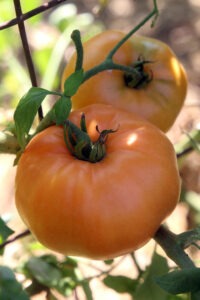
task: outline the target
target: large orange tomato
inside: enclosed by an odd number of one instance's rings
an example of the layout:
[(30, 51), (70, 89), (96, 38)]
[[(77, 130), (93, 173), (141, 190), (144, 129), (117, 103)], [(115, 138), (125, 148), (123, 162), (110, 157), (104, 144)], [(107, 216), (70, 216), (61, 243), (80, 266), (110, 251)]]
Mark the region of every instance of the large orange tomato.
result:
[(176, 156), (172, 145), (165, 135), (153, 125), (137, 116), (109, 105), (95, 104), (72, 112), (69, 119), (75, 124), (79, 126), (82, 111), (85, 115), (88, 134), (94, 142), (98, 138), (99, 132), (109, 128), (117, 130), (108, 136), (105, 143), (106, 154), (99, 162), (93, 163), (78, 159), (67, 149), (63, 136), (63, 127), (53, 126), (46, 129), (33, 138), (27, 146), (19, 161), (16, 177), (16, 206), (24, 222), (40, 242), (49, 248), (64, 254), (88, 257), (94, 259), (106, 259), (118, 256), (134, 250), (145, 244), (155, 233), (163, 220), (172, 212), (176, 205), (179, 197), (180, 183), (176, 160)]
[[(142, 77), (137, 79), (131, 75), (117, 70), (108, 70), (99, 73), (83, 83), (76, 94), (72, 98), (73, 109), (77, 109), (92, 103), (104, 103), (113, 105), (131, 112), (134, 112), (150, 121), (165, 132), (172, 126), (183, 105), (186, 96), (187, 84), (186, 74), (183, 67), (171, 49), (164, 43), (155, 39), (141, 36), (133, 36), (118, 50), (114, 56), (114, 61), (119, 64), (129, 66), (145, 60), (147, 62), (137, 67), (137, 70)], [(83, 69), (87, 71), (103, 61), (111, 50), (126, 34), (116, 31), (109, 30), (95, 36), (83, 44), (84, 52)], [(65, 79), (74, 72), (75, 66), (76, 54), (74, 54), (65, 68), (62, 77), (62, 87), (63, 89)]]

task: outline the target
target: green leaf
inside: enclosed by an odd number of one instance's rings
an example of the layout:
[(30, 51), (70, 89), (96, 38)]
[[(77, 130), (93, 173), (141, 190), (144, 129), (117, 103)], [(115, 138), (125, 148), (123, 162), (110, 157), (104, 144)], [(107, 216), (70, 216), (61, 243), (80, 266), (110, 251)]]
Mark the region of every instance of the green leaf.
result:
[(88, 281), (86, 280), (84, 280), (81, 285), (82, 285), (82, 287), (86, 297), (86, 300), (93, 300), (92, 290), (91, 289)]
[(199, 300), (200, 298), (200, 289), (199, 291), (191, 293), (191, 300)]
[(44, 285), (48, 287), (56, 287), (59, 283), (62, 277), (62, 275), (59, 269), (59, 268), (56, 267), (50, 264), (43, 259), (38, 257), (33, 257), (26, 263), (26, 267), (29, 272), (33, 278), (35, 278), (39, 283)]
[(29, 300), (28, 296), (23, 290), (21, 284), (17, 281), (13, 272), (11, 269), (5, 266), (0, 266), (0, 299), (5, 300), (14, 300), (12, 299), (21, 300)]
[(104, 263), (107, 265), (111, 265), (114, 261), (114, 259), (107, 259), (109, 260), (104, 260)]
[(56, 288), (62, 295), (67, 296), (71, 295), (72, 293), (72, 292), (80, 281), (80, 278), (78, 270), (78, 266), (77, 261), (74, 260), (74, 259), (67, 257), (64, 261), (59, 263), (59, 268), (62, 274), (62, 278)]
[(63, 260), (62, 265), (69, 267), (70, 269), (74, 269), (74, 268), (78, 267), (78, 261), (74, 258), (70, 257), (66, 257), (64, 261)]
[(155, 278), (156, 283), (163, 289), (169, 293), (176, 295), (177, 294), (193, 292), (192, 293), (199, 291), (200, 291), (200, 268), (189, 268), (187, 269), (180, 270), (174, 271), (169, 273)]
[[(6, 224), (2, 218), (0, 218), (0, 244), (4, 243), (10, 235), (14, 233), (14, 231), (6, 225)], [(3, 246), (1, 250), (0, 248), (0, 254), (2, 255), (4, 251), (4, 250)]]
[(83, 80), (84, 75), (83, 70), (84, 69), (80, 69), (71, 74), (65, 81), (64, 86), (64, 95), (68, 96), (69, 97), (73, 96), (77, 91)]
[(49, 264), (57, 267), (58, 263), (59, 263), (56, 256), (51, 254), (45, 254), (40, 257), (43, 261), (44, 261)]
[(26, 144), (27, 137), (35, 117), (40, 106), (45, 97), (49, 94), (53, 94), (53, 92), (51, 92), (42, 88), (33, 87), (29, 89), (29, 90), (20, 100), (14, 114), (14, 118), (15, 122), (16, 132), (19, 144), (22, 148), (23, 149), (25, 148)]
[(22, 270), (23, 273), (27, 275), (27, 277), (37, 282), (44, 287), (54, 288), (56, 290), (61, 294), (65, 296), (71, 295), (78, 282), (80, 281), (76, 273), (77, 268), (77, 264), (75, 260), (66, 258), (63, 262), (58, 261), (57, 257), (53, 255), (44, 255), (40, 257), (32, 257), (25, 265)]
[(71, 101), (70, 97), (62, 96), (55, 104), (54, 106), (55, 116), (56, 125), (60, 125), (64, 123), (68, 117), (71, 110)]
[(4, 222), (2, 218), (0, 218), (0, 243), (3, 243), (10, 235), (14, 233), (14, 231), (7, 226), (5, 222)]
[(48, 112), (44, 117), (39, 123), (35, 131), (35, 135), (36, 134), (42, 131), (48, 127), (54, 124), (55, 124), (56, 120), (55, 111), (52, 107), (52, 109), (48, 111)]
[(167, 300), (168, 298), (168, 294), (164, 291), (157, 285), (155, 284), (154, 279), (155, 276), (168, 272), (169, 268), (168, 268), (166, 259), (155, 252), (153, 256), (151, 264), (144, 273), (143, 277), (143, 281), (142, 284), (138, 285), (138, 286), (135, 293), (134, 294), (134, 300), (145, 300), (149, 299), (158, 300)]
[(105, 285), (119, 293), (128, 293), (133, 294), (137, 285), (137, 281), (125, 276), (116, 276), (108, 275), (103, 281)]
[(186, 294), (183, 295), (183, 294), (176, 296), (178, 295), (172, 295), (168, 294), (168, 296), (167, 300), (189, 300), (188, 297), (188, 295)]

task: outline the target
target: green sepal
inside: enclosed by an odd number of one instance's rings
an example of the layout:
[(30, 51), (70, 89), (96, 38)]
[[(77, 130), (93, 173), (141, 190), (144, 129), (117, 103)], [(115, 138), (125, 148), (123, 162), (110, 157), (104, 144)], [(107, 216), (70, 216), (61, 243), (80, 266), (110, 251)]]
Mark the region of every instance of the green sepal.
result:
[(107, 130), (99, 131), (98, 126), (96, 126), (96, 129), (99, 134), (98, 138), (95, 142), (91, 141), (91, 140), (87, 132), (86, 124), (85, 120), (85, 116), (86, 115), (82, 114), (80, 122), (80, 128), (74, 124), (69, 120), (67, 120), (64, 124), (64, 139), (67, 147), (70, 152), (77, 158), (81, 160), (88, 161), (92, 163), (95, 163), (103, 159), (106, 153), (106, 148), (105, 143), (107, 139), (108, 134), (112, 133), (116, 131), (111, 129)]
[(64, 125), (64, 137), (67, 147), (72, 154), (79, 159), (84, 160), (88, 160), (92, 147), (92, 143), (90, 138), (87, 133), (83, 131), (69, 120), (67, 120)]

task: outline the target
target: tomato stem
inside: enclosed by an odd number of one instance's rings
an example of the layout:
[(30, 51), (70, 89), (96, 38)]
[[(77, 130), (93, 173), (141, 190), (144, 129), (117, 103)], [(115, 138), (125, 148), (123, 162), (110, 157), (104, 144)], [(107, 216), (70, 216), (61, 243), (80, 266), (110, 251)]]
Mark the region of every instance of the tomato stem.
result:
[(195, 150), (198, 152), (200, 152), (199, 144), (200, 140), (200, 130), (198, 129), (194, 129), (189, 132), (184, 132), (185, 135), (183, 137), (176, 145), (175, 143), (175, 149), (177, 156), (178, 159), (180, 159), (192, 151)]
[(114, 55), (123, 44), (136, 32), (148, 21), (154, 16), (154, 19), (152, 23), (152, 26), (154, 26), (159, 13), (158, 11), (157, 2), (156, 0), (153, 0), (154, 6), (152, 11), (138, 24), (135, 28), (131, 29), (127, 35), (118, 43), (117, 44), (110, 52), (107, 57), (107, 59), (112, 59)]
[(151, 82), (153, 78), (153, 72), (152, 74), (151, 70), (145, 70), (145, 65), (153, 62), (149, 61), (141, 60), (141, 58), (138, 58), (138, 60), (135, 64), (134, 62), (134, 70), (135, 70), (139, 71), (135, 74), (132, 72), (125, 72), (124, 75), (125, 84), (130, 88), (139, 89), (143, 88), (147, 86), (149, 82)]
[(31, 234), (29, 230), (28, 229), (23, 232), (19, 234), (18, 234), (12, 238), (11, 238), (0, 244), (0, 250), (4, 249), (7, 245), (12, 243), (18, 240)]
[[(193, 230), (176, 235), (167, 228), (165, 226), (161, 225), (156, 233), (154, 237), (154, 239), (161, 247), (165, 252), (167, 256), (171, 259), (182, 269), (192, 269), (196, 268), (195, 264), (185, 252), (184, 249), (189, 246), (193, 244), (194, 244), (194, 240), (199, 240), (199, 229)], [(188, 295), (192, 297), (190, 298), (195, 300), (200, 299), (200, 291), (196, 291)]]
[(67, 147), (70, 152), (78, 159), (91, 162), (91, 163), (95, 163), (101, 160), (105, 157), (106, 153), (106, 148), (105, 144), (108, 136), (108, 134), (115, 132), (117, 130), (108, 129), (100, 131), (97, 125), (96, 129), (99, 134), (99, 135), (98, 139), (94, 142), (92, 141), (87, 132), (86, 124), (85, 120), (85, 116), (86, 115), (82, 114), (80, 122), (80, 128), (73, 123), (69, 120), (67, 120), (64, 124), (64, 139)]
[(184, 251), (180, 244), (178, 240), (178, 236), (162, 225), (161, 225), (156, 233), (154, 237), (154, 239), (163, 249), (169, 258), (171, 258), (181, 269), (190, 268), (196, 267), (195, 266), (193, 262)]
[[(154, 6), (152, 11), (134, 28), (121, 40), (115, 46), (109, 53), (104, 61), (98, 65), (84, 72), (84, 77), (82, 83), (89, 79), (93, 76), (103, 71), (108, 70), (113, 70), (111, 69), (120, 70), (126, 72), (128, 72), (132, 77), (136, 76), (136, 81), (139, 81), (145, 77), (145, 81), (147, 81), (147, 76), (149, 80), (149, 74), (141, 75), (136, 66), (128, 66), (117, 64), (113, 61), (113, 57), (114, 55), (121, 46), (140, 28), (148, 21), (154, 16), (154, 21), (153, 19), (152, 25), (154, 24), (159, 12), (158, 13), (157, 1), (153, 0)], [(74, 31), (71, 36), (75, 44), (77, 54), (76, 69), (80, 69), (82, 68), (83, 58), (83, 47), (81, 41), (80, 34), (78, 30), (74, 30)]]
[(78, 30), (74, 30), (71, 35), (71, 37), (75, 45), (76, 49), (77, 57), (76, 62), (75, 71), (77, 71), (81, 69), (82, 69), (83, 61), (83, 44), (82, 46), (80, 31)]
[(93, 76), (103, 71), (108, 70), (117, 70), (130, 73), (133, 76), (139, 77), (140, 75), (140, 74), (137, 69), (132, 66), (127, 66), (119, 64), (114, 63), (113, 61), (109, 59), (110, 60), (105, 60), (104, 62), (99, 64), (87, 71), (85, 71), (83, 80), (82, 84), (84, 82)]

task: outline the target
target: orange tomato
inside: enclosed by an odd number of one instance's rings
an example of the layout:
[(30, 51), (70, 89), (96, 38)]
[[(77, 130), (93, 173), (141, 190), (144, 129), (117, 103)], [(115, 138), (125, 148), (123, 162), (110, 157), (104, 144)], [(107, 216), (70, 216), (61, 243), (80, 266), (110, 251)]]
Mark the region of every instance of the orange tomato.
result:
[(72, 155), (66, 146), (63, 136), (63, 127), (57, 126), (52, 126), (39, 133), (30, 141), (21, 157), (17, 168), (16, 181), (16, 206), (24, 222), (39, 241), (44, 245), (51, 249), (64, 254), (87, 257), (94, 259), (109, 259), (130, 252), (144, 245), (155, 233), (161, 223), (174, 209), (179, 198), (180, 188), (180, 182), (175, 153), (172, 145), (166, 136), (154, 126), (141, 118), (112, 106), (100, 104), (94, 104), (72, 112), (69, 118), (73, 123), (79, 126), (81, 114), (85, 114), (88, 134), (94, 142), (99, 134), (95, 127), (98, 125), (99, 130), (118, 128), (116, 132), (109, 135), (106, 141), (106, 154), (103, 159), (96, 163), (81, 160)]
[[(186, 74), (183, 67), (171, 49), (164, 43), (156, 39), (140, 36), (133, 36), (114, 54), (114, 62), (127, 66), (131, 66), (139, 61), (144, 60), (149, 62), (143, 64), (142, 68), (138, 69), (143, 78), (135, 81), (135, 77), (118, 70), (108, 70), (101, 72), (84, 82), (80, 87), (78, 91), (72, 98), (72, 105), (74, 110), (93, 103), (101, 103), (110, 104), (125, 110), (136, 113), (148, 120), (165, 132), (172, 126), (183, 105), (187, 89), (187, 81)], [(124, 33), (112, 30), (108, 30), (95, 36), (83, 44), (84, 54), (83, 67), (85, 71), (90, 69), (104, 61), (109, 52), (125, 35)], [(76, 54), (74, 54), (65, 67), (62, 77), (62, 88), (67, 77), (74, 72), (75, 66)], [(130, 81), (134, 78), (134, 82)]]

